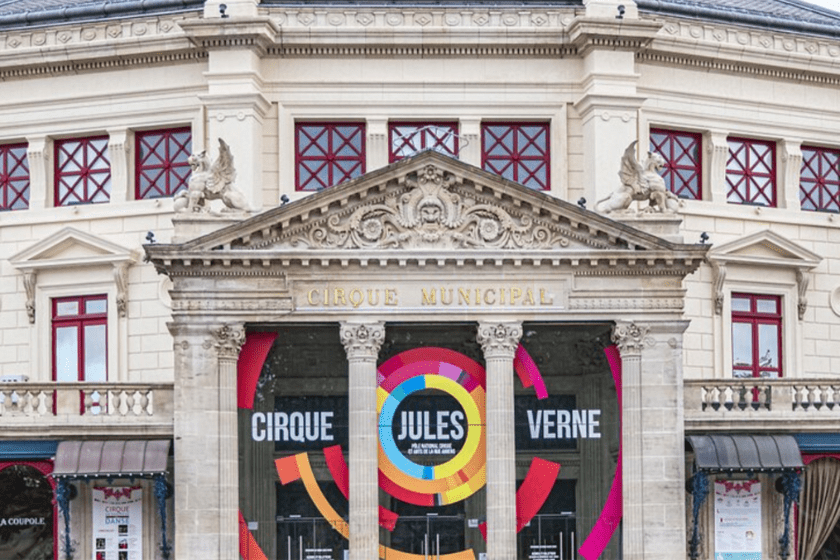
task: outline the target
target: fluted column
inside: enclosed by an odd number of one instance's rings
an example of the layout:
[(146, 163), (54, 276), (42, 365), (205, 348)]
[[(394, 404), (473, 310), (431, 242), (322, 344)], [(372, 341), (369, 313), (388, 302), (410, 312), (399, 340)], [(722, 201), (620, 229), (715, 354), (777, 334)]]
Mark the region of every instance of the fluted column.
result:
[(340, 329), (340, 337), (347, 355), (349, 366), (348, 380), (349, 436), (349, 507), (350, 560), (369, 560), (378, 558), (378, 437), (376, 407), (376, 393), (377, 387), (376, 364), (378, 353), (385, 334), (384, 324), (380, 322), (358, 323), (342, 322)]
[(478, 327), (477, 340), (482, 347), (486, 365), (486, 438), (487, 548), (489, 560), (508, 560), (516, 557), (516, 506), (515, 499), (516, 485), (514, 413), (514, 382), (513, 359), (522, 334), (522, 327), (520, 322), (481, 322)]
[(644, 555), (643, 460), (641, 378), (641, 353), (650, 328), (632, 323), (617, 323), (613, 332), (612, 340), (618, 347), (622, 361), (622, 477), (623, 499), (623, 548), (625, 560), (642, 560)]
[(238, 558), (238, 503), (239, 499), (238, 446), (237, 389), (237, 363), (241, 347), (245, 340), (244, 329), (240, 326), (226, 325), (212, 331), (218, 359), (218, 429), (219, 477), (220, 559)]

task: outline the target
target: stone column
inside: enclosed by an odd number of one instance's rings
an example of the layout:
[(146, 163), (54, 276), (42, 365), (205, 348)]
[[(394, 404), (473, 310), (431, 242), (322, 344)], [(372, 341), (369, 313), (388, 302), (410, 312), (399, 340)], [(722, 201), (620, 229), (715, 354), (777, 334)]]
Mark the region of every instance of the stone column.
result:
[(218, 359), (218, 423), (219, 479), (220, 559), (237, 558), (239, 553), (238, 512), (239, 508), (238, 437), (237, 393), (237, 363), (241, 347), (245, 340), (244, 328), (226, 325), (212, 331)]
[(643, 483), (642, 473), (643, 469), (641, 352), (650, 327), (640, 326), (635, 323), (617, 323), (612, 335), (612, 340), (618, 347), (622, 361), (622, 477), (623, 499), (623, 556), (625, 560), (640, 560), (644, 558), (644, 528)]
[(170, 324), (170, 330), (175, 340), (174, 437), (175, 463), (174, 467), (175, 493), (175, 558), (187, 560), (225, 560), (238, 557), (238, 459), (236, 389), (236, 360), (245, 335), (241, 326), (216, 328), (206, 325)]
[(522, 334), (522, 325), (518, 322), (481, 322), (478, 327), (477, 340), (482, 347), (486, 365), (486, 442), (487, 516), (487, 548), (489, 560), (508, 560), (516, 557), (516, 506), (515, 499), (516, 485), (514, 411), (514, 382), (513, 359)]
[(368, 560), (378, 558), (379, 537), (378, 524), (378, 437), (376, 405), (377, 376), (376, 371), (377, 356), (385, 334), (384, 322), (357, 323), (342, 322), (340, 328), (340, 339), (345, 348), (349, 364), (348, 400), (349, 414), (349, 509), (350, 560)]

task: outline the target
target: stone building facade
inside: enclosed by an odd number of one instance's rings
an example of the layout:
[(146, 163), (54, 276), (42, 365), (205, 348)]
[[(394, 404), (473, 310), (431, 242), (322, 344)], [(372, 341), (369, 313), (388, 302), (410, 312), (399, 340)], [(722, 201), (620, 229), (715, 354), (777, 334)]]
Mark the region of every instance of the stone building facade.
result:
[(193, 1), (52, 3), (28, 0), (0, 7), (0, 208), (0, 438), (0, 491), (10, 504), (0, 515), (0, 549), (30, 558), (324, 559), (729, 558), (821, 557), (840, 543), (831, 512), (813, 505), (839, 454), (840, 273), (839, 15), (792, 0), (711, 2), (583, 0), (501, 3)]

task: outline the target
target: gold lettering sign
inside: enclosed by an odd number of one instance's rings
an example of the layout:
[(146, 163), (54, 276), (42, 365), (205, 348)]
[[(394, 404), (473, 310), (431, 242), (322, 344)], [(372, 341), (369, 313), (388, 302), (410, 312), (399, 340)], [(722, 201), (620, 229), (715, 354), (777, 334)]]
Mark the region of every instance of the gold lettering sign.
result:
[(503, 308), (534, 308), (563, 306), (557, 298), (559, 286), (542, 286), (537, 283), (531, 284), (513, 284), (453, 285), (418, 284), (371, 287), (361, 284), (345, 284), (313, 287), (309, 286), (299, 295), (300, 301), (298, 308), (321, 309), (347, 309), (376, 308), (381, 309), (397, 307), (406, 308), (456, 308), (460, 307)]

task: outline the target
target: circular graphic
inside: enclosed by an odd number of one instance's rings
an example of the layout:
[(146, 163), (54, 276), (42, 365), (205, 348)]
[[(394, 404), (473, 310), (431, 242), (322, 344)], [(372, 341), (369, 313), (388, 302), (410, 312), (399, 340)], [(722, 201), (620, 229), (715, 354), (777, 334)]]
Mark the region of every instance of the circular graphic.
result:
[[(442, 348), (428, 347), (401, 353), (379, 367), (378, 408), (379, 418), (380, 482), (383, 489), (395, 498), (417, 505), (426, 506), (451, 504), (463, 500), (485, 485), (485, 439), (484, 422), (485, 400), (485, 373), (482, 366), (462, 354)], [(398, 408), (406, 397), (428, 389), (438, 390), (457, 401), (463, 411), (466, 435), (463, 446), (452, 458), (438, 465), (423, 465), (412, 460), (400, 450), (394, 438), (393, 426)], [(427, 442), (427, 446), (440, 445), (442, 450), (447, 451), (452, 448), (448, 443), (432, 444)]]

